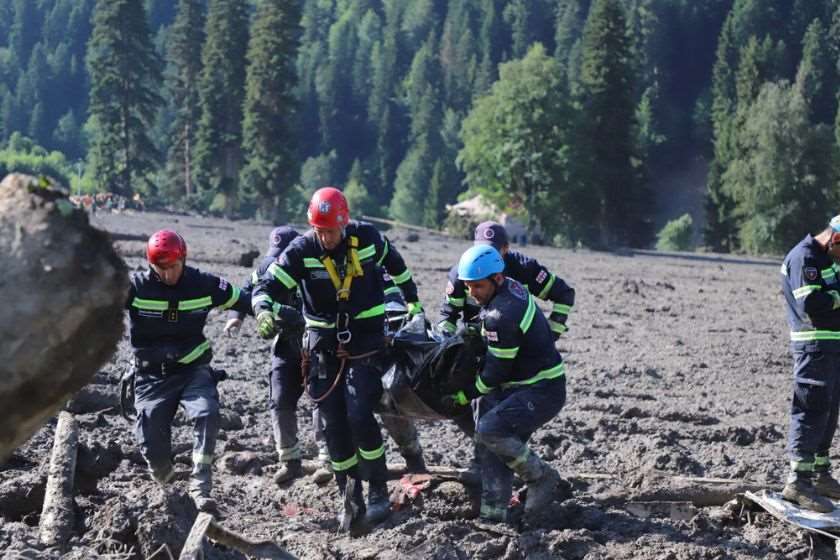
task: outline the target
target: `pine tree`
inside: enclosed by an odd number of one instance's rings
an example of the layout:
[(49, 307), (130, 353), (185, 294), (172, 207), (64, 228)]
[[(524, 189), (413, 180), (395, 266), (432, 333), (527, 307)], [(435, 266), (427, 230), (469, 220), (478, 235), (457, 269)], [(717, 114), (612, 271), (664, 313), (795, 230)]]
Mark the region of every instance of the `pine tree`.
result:
[(584, 30), (582, 42), (582, 61), (580, 81), (584, 127), (588, 156), (585, 180), (597, 198), (597, 212), (592, 218), (599, 229), (599, 241), (604, 247), (616, 243), (637, 246), (646, 244), (651, 233), (646, 226), (648, 204), (633, 161), (636, 155), (633, 139), (635, 126), (633, 92), (634, 84), (631, 72), (633, 68), (624, 12), (618, 0), (594, 0)]
[(246, 70), (246, 52), (248, 41), (248, 8), (246, 0), (210, 0), (206, 26), (206, 39), (202, 52), (202, 69), (199, 80), (199, 100), (201, 112), (196, 138), (196, 146), (193, 172), (197, 185), (212, 197), (211, 208), (232, 215), (238, 208), (238, 181), (243, 159), (242, 150), (242, 111)]
[(293, 131), (295, 107), (292, 92), (296, 82), (295, 60), (298, 44), (300, 16), (297, 3), (286, 0), (263, 0), (258, 8), (249, 46), (243, 130), (243, 146), (246, 162), (242, 175), (242, 183), (253, 188), (263, 217), (272, 219), (276, 224), (286, 220), (286, 212), (283, 203), (298, 177), (298, 168)]
[(147, 133), (161, 99), (156, 92), (160, 80), (160, 62), (152, 47), (142, 0), (97, 0), (94, 12), (93, 30), (88, 47), (88, 68), (91, 82), (90, 95), (90, 115), (95, 133), (90, 139), (89, 171), (101, 189), (129, 196), (143, 183), (153, 190), (148, 175), (155, 169), (158, 154)]
[(815, 124), (819, 123), (830, 124), (833, 120), (837, 107), (836, 94), (838, 90), (837, 71), (826, 36), (826, 31), (819, 20), (815, 19), (808, 28), (803, 40), (803, 53), (796, 79), (796, 85), (808, 106), (810, 120)]
[(175, 20), (170, 31), (166, 57), (168, 65), (167, 84), (170, 101), (173, 107), (174, 118), (171, 124), (169, 137), (170, 141), (167, 159), (170, 192), (189, 196), (194, 191), (192, 165), (196, 131), (200, 114), (198, 84), (201, 71), (201, 49), (204, 42), (205, 17), (202, 0), (179, 0)]

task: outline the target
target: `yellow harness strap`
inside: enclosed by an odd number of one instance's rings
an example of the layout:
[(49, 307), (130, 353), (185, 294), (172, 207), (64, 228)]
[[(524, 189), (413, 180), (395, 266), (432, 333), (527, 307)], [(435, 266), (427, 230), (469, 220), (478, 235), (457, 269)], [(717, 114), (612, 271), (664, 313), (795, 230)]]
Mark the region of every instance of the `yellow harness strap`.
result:
[(349, 236), (348, 241), (347, 269), (343, 280), (339, 275), (333, 259), (329, 256), (322, 257), (322, 261), (336, 290), (338, 301), (348, 301), (350, 297), (350, 290), (353, 278), (363, 276), (363, 271), (358, 254), (358, 238), (355, 236)]

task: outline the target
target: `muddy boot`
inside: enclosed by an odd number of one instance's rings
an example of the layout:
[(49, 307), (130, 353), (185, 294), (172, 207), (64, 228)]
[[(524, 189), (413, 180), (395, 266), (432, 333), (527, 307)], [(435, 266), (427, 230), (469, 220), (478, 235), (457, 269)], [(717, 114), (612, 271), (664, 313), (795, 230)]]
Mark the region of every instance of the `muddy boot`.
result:
[(389, 517), (391, 512), (391, 507), (387, 485), (385, 482), (378, 483), (370, 482), (368, 491), (367, 512), (365, 516), (366, 521), (371, 525), (375, 525), (383, 521)]
[(303, 473), (302, 467), (302, 463), (300, 459), (292, 459), (284, 462), (275, 474), (273, 479), (276, 484), (281, 484), (288, 481), (301, 477)]
[(315, 440), (318, 445), (318, 459), (320, 466), (315, 471), (312, 476), (312, 479), (316, 484), (321, 485), (328, 483), (333, 477), (333, 471), (330, 458), (329, 453), (324, 442)]
[(158, 469), (154, 469), (150, 468), (150, 472), (153, 479), (157, 482), (162, 485), (166, 485), (172, 481), (176, 476), (176, 472), (173, 467), (171, 463), (164, 468)]
[(344, 475), (342, 480), (338, 480), (340, 493), (342, 496), (342, 508), (339, 515), (339, 532), (349, 532), (354, 525), (364, 517), (366, 510), (363, 495), (363, 489), (361, 480)]
[(556, 499), (558, 487), (561, 481), (559, 474), (549, 465), (529, 451), (525, 461), (515, 466), (514, 471), (527, 483), (527, 498), (525, 504), (525, 512), (526, 516), (540, 511)]
[(823, 496), (833, 499), (840, 499), (840, 483), (831, 474), (829, 470), (830, 466), (827, 464), (816, 464), (814, 470), (813, 485), (817, 493)]
[(782, 491), (782, 495), (785, 500), (792, 502), (806, 509), (820, 513), (828, 513), (834, 510), (834, 506), (830, 500), (820, 494), (813, 484), (813, 473), (795, 471), (790, 473), (785, 486)]

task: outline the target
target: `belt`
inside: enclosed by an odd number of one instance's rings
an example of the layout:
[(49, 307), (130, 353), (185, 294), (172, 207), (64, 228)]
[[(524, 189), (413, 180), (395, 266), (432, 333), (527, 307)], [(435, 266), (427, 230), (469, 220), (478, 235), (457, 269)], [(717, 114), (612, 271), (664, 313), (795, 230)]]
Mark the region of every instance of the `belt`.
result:
[(153, 362), (141, 360), (135, 357), (134, 364), (138, 373), (150, 375), (165, 376), (181, 373), (191, 368), (194, 364), (182, 364), (175, 362)]

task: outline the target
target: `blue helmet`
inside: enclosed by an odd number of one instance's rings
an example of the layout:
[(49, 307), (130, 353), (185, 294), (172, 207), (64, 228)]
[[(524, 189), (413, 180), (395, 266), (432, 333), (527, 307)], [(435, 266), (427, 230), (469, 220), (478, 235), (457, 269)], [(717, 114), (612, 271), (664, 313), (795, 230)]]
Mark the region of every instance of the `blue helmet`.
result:
[(504, 261), (499, 251), (490, 245), (482, 244), (480, 245), (475, 245), (464, 252), (459, 261), (458, 268), (458, 278), (462, 280), (471, 281), (486, 279), (494, 274), (503, 272), (504, 268)]

